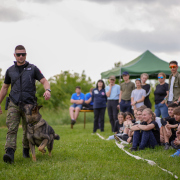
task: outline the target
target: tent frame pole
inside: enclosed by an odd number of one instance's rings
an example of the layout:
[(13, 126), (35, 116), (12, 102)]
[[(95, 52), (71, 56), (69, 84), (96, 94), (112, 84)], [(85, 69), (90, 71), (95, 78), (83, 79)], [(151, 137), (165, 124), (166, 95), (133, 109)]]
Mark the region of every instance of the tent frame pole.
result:
[(120, 73), (119, 80), (119, 84), (121, 84), (121, 65), (120, 67)]

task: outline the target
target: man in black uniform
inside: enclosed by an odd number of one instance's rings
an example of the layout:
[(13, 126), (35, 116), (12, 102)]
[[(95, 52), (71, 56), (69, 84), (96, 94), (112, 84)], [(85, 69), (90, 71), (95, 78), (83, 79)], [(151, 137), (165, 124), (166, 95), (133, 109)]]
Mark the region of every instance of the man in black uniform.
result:
[[(22, 109), (22, 104), (33, 104), (36, 100), (35, 94), (36, 90), (35, 82), (36, 80), (40, 81), (43, 85), (45, 90), (44, 96), (47, 101), (51, 96), (50, 92), (51, 92), (49, 83), (36, 66), (26, 61), (26, 49), (21, 45), (16, 46), (14, 56), (16, 60), (13, 66), (9, 67), (6, 72), (5, 77), (4, 83), (1, 89), (0, 94), (0, 104), (1, 104), (8, 91), (9, 87), (11, 83), (11, 91), (9, 95), (10, 102), (9, 102), (6, 122), (8, 129), (6, 140), (5, 149), (6, 153), (3, 157), (3, 161), (11, 163), (14, 161), (14, 153), (16, 149), (16, 143), (17, 133), (21, 117), (22, 117), (23, 139), (22, 143), (23, 145), (23, 157), (29, 157), (29, 143), (27, 139), (27, 126), (26, 122), (25, 115)], [(2, 110), (0, 105), (0, 114), (2, 114)]]

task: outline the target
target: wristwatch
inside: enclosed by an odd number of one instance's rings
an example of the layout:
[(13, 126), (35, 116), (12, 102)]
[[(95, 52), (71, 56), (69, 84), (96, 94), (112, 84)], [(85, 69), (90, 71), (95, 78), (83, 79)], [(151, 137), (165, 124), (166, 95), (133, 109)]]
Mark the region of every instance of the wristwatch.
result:
[(45, 90), (51, 92), (51, 89), (47, 89)]

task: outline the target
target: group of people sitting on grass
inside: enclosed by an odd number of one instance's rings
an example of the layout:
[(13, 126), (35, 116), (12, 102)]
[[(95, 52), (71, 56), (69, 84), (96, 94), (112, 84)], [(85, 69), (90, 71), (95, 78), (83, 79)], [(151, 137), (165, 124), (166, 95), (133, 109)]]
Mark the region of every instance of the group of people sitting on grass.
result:
[(125, 113), (121, 112), (118, 115), (118, 119), (115, 124), (115, 135), (109, 136), (108, 140), (115, 139), (118, 141), (125, 142), (132, 144), (131, 151), (143, 150), (147, 147), (153, 148), (158, 145), (165, 145), (164, 150), (168, 150), (171, 145), (173, 149), (177, 149), (177, 152), (170, 156), (172, 156), (172, 157), (180, 155), (180, 125), (179, 127), (180, 121), (180, 105), (179, 107), (176, 103), (172, 103), (168, 105), (168, 112), (169, 116), (165, 118), (162, 118), (156, 117), (155, 113), (153, 113), (151, 109), (148, 108), (144, 105), (138, 108), (134, 111), (134, 116), (128, 112)]

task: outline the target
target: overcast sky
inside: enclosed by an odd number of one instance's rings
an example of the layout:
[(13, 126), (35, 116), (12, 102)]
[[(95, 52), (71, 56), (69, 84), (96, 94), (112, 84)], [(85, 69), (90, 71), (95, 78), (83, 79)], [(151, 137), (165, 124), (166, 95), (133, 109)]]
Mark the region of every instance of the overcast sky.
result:
[(13, 64), (14, 58), (13, 54), (15, 46), (20, 44), (24, 45), (27, 51), (27, 61), (34, 64), (40, 69), (47, 79), (63, 71), (68, 70), (80, 73), (85, 70), (87, 76), (90, 76), (92, 80), (96, 81), (101, 78), (100, 73), (114, 67), (114, 63), (120, 61), (124, 64), (134, 59), (148, 49), (158, 57), (168, 62), (172, 60), (176, 60), (180, 63), (180, 1), (176, 0), (171, 1), (167, 0), (76, 0), (0, 0), (0, 59), (3, 76), (7, 68)]

